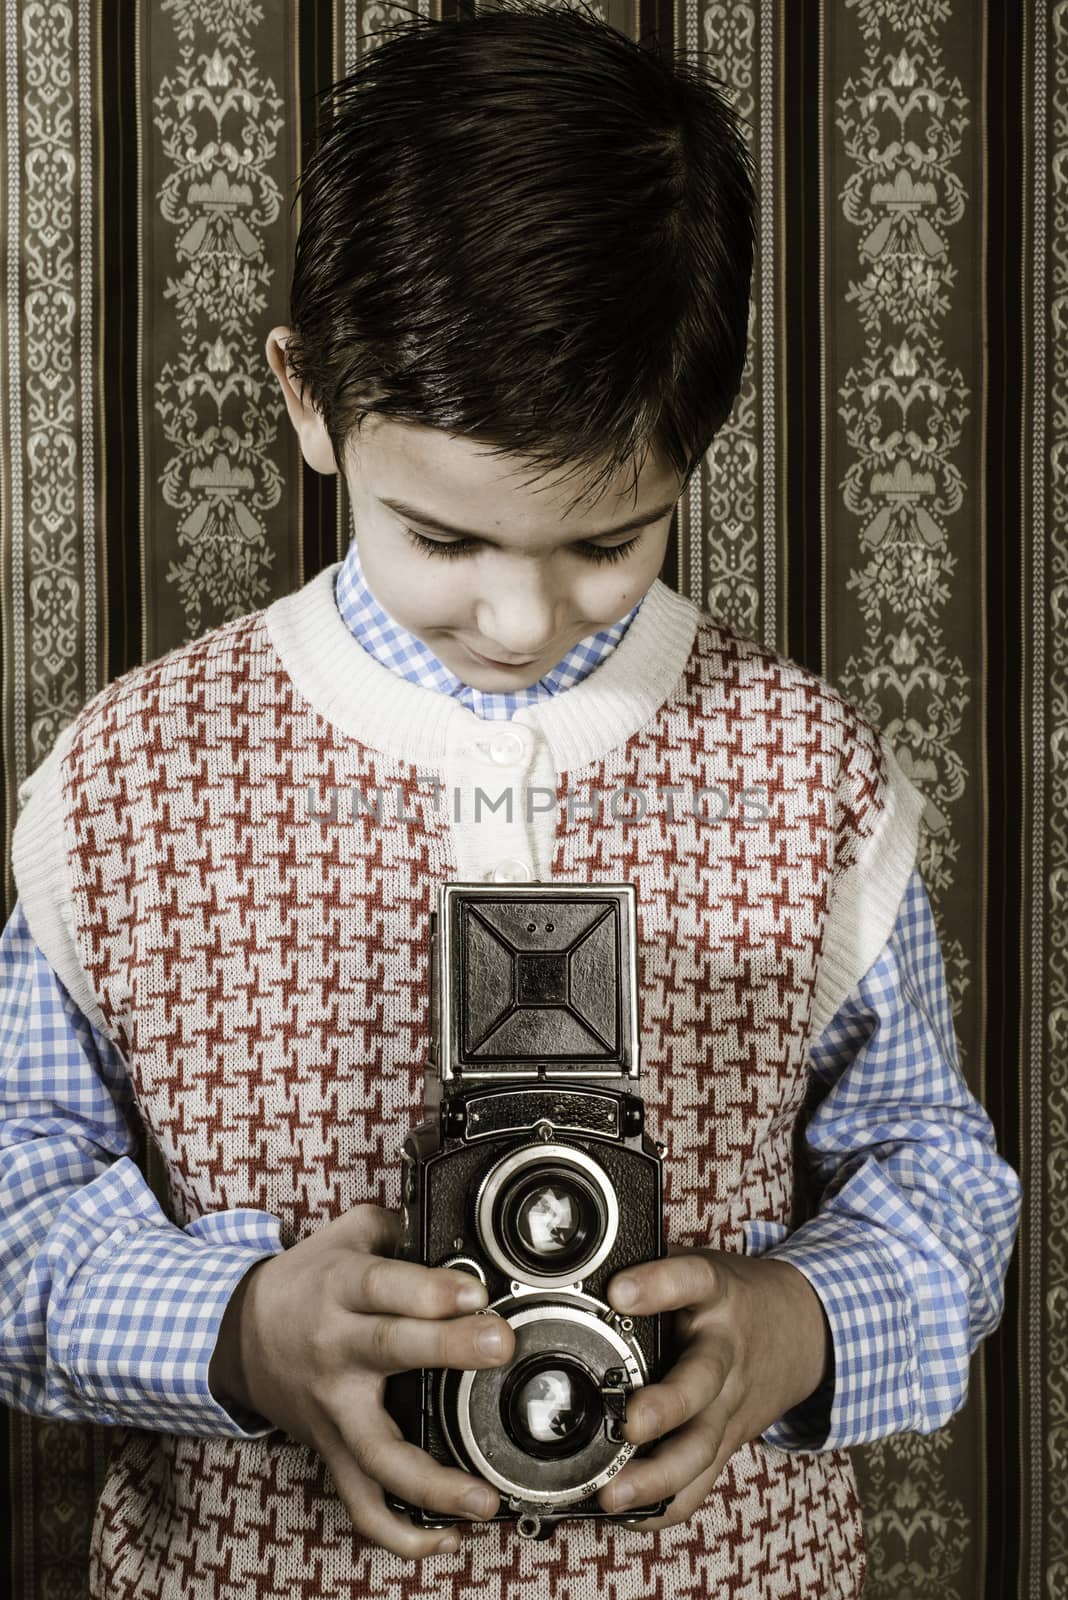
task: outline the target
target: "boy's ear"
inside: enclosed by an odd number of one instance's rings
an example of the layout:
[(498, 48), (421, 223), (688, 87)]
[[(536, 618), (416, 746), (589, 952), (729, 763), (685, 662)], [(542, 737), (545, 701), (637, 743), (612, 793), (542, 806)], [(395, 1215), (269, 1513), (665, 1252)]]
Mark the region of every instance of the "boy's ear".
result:
[(330, 438), (322, 418), (311, 404), (310, 396), (305, 392), (305, 404), (301, 403), (299, 383), (291, 379), (285, 363), (285, 348), (292, 331), (288, 326), (280, 326), (271, 330), (266, 343), (266, 359), (279, 381), (291, 422), (297, 434), (304, 459), (315, 470), (324, 475), (337, 475), (337, 466)]

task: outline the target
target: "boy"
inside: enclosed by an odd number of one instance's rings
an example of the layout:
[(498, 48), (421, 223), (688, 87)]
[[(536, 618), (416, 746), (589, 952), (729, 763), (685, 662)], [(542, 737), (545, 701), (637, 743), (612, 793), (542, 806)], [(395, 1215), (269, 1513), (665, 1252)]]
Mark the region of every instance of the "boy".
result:
[[(937, 942), (916, 864), (921, 800), (876, 729), (817, 676), (715, 621), (658, 581), (674, 505), (736, 396), (745, 355), (754, 205), (743, 143), (715, 87), (580, 14), (521, 4), (456, 23), (407, 26), (368, 56), (308, 172), (289, 327), (272, 330), (266, 351), (309, 465), (347, 476), (355, 529), (347, 557), (292, 594), (122, 677), (90, 701), (25, 785), (13, 853), (20, 900), (4, 935), (6, 1038), (0, 1135), (3, 1398), (27, 1409), (120, 1427), (93, 1533), (91, 1591), (99, 1599), (508, 1595), (859, 1596), (866, 1562), (849, 1443), (943, 1425), (965, 1400), (969, 1354), (997, 1324), (1021, 1187), (960, 1074)], [(642, 1089), (650, 1126), (665, 1143), (665, 1260), (637, 1263), (608, 1287), (617, 1308), (675, 1314), (676, 1364), (628, 1406), (626, 1437), (655, 1445), (600, 1493), (606, 1512), (672, 1496), (666, 1516), (643, 1524), (565, 1519), (545, 1545), (518, 1538), (493, 1487), (406, 1444), (382, 1405), (388, 1373), (507, 1364), (515, 1346), (507, 1319), (479, 1317), (467, 1274), (397, 1260), (400, 1142), (420, 1113), (427, 1026), (427, 921), (439, 881), (634, 881), (639, 910)], [(821, 1212), (794, 1231), (793, 1139), (803, 1107)], [(165, 1215), (130, 1158), (134, 1107), (158, 1150), (168, 1186)], [(443, 1536), (390, 1511), (386, 1489), (461, 1524)]]

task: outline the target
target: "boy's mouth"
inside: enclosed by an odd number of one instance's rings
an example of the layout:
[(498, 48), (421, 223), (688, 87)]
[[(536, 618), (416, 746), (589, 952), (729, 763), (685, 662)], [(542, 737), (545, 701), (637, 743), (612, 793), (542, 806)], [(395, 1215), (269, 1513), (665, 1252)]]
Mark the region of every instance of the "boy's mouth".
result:
[(519, 661), (504, 661), (484, 656), (469, 646), (465, 645), (474, 658), (482, 664), (493, 667), (515, 669), (528, 666), (538, 659), (537, 657)]

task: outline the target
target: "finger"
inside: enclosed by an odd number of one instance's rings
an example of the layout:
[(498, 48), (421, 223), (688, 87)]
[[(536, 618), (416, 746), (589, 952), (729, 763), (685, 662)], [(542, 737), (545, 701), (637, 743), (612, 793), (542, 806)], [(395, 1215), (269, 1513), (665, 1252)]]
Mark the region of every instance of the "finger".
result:
[[(338, 1302), (347, 1309), (368, 1314), (389, 1314), (438, 1319), (472, 1312), (488, 1303), (485, 1287), (470, 1273), (457, 1269), (427, 1267), (421, 1264), (372, 1254), (355, 1253), (339, 1272), (335, 1291)], [(464, 1293), (473, 1297), (473, 1303), (460, 1304)]]
[(640, 1387), (628, 1397), (624, 1437), (630, 1442), (638, 1445), (672, 1432), (711, 1406), (721, 1396), (728, 1373), (725, 1359), (717, 1355), (715, 1347), (708, 1339), (686, 1348), (661, 1383)]
[(369, 1424), (367, 1418), (351, 1417), (340, 1423), (342, 1441), (361, 1472), (377, 1485), (409, 1503), (433, 1513), (480, 1520), (494, 1515), (501, 1507), (498, 1491), (478, 1476), (439, 1463), (426, 1451), (406, 1440), (395, 1420), (385, 1410), (379, 1410)]
[(331, 1226), (352, 1236), (354, 1250), (392, 1255), (403, 1233), (403, 1222), (399, 1212), (393, 1212), (372, 1202), (361, 1202), (344, 1214)]
[(364, 1537), (402, 1557), (423, 1558), (438, 1553), (438, 1545), (450, 1535), (458, 1549), (460, 1531), (454, 1526), (426, 1530), (413, 1523), (407, 1514), (394, 1512), (386, 1503), (382, 1487), (365, 1473), (356, 1462), (336, 1429), (330, 1426), (328, 1439), (320, 1445), (320, 1451), (354, 1527)]
[(467, 1372), (504, 1366), (513, 1358), (516, 1337), (504, 1318), (492, 1313), (434, 1322), (409, 1316), (354, 1316), (347, 1342), (352, 1363), (386, 1375), (423, 1368), (448, 1368)]
[[(684, 1309), (716, 1301), (722, 1292), (723, 1276), (709, 1251), (681, 1251), (665, 1258), (637, 1264), (616, 1275), (608, 1284), (608, 1298), (614, 1309), (640, 1315)], [(625, 1279), (639, 1291), (633, 1298), (627, 1298), (620, 1292)]]
[(709, 1469), (683, 1491), (678, 1494), (661, 1517), (641, 1520), (632, 1524), (623, 1519), (618, 1525), (625, 1527), (628, 1533), (652, 1532), (689, 1521), (695, 1511), (708, 1497), (720, 1476), (727, 1459), (726, 1454), (721, 1461), (717, 1460)]
[[(703, 1500), (732, 1452), (716, 1424), (704, 1418), (692, 1421), (647, 1456), (631, 1460), (620, 1474), (598, 1493), (605, 1510), (615, 1513), (631, 1506), (640, 1507), (674, 1497), (664, 1518), (641, 1522), (641, 1526), (650, 1528), (684, 1520)], [(620, 1503), (620, 1490), (629, 1487), (634, 1496)]]

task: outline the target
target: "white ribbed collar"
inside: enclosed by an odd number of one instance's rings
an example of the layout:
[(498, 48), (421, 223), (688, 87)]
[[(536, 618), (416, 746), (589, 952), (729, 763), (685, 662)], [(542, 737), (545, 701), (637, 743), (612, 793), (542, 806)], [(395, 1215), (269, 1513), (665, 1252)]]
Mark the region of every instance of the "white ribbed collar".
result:
[[(500, 724), (486, 722), (456, 700), (397, 675), (374, 659), (359, 643), (338, 612), (333, 583), (340, 561), (324, 569), (299, 589), (278, 599), (265, 609), (264, 620), (270, 639), (298, 691), (324, 718), (348, 736), (417, 765), (441, 767), (456, 738), (466, 732), (474, 736)], [(690, 654), (700, 615), (697, 605), (656, 579), (618, 646), (587, 678), (542, 703), (519, 710), (512, 720), (539, 732), (548, 743), (558, 773), (597, 759), (623, 742), (654, 715), (679, 680)]]

